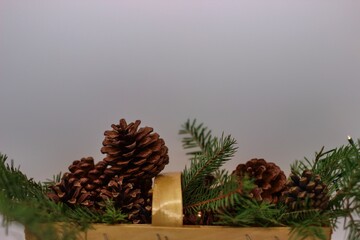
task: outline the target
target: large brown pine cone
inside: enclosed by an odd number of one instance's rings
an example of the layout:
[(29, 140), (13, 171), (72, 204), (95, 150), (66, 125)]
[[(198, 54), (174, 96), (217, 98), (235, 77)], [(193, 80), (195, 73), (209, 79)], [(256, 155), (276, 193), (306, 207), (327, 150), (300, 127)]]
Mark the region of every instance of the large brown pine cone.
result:
[(154, 128), (148, 127), (138, 128), (141, 122), (140, 120), (127, 124), (126, 119), (121, 119), (118, 125), (114, 124), (110, 127), (113, 129), (104, 132), (105, 138), (103, 142), (103, 147), (101, 148), (101, 152), (107, 155), (104, 160), (109, 167), (104, 172), (108, 177), (112, 177), (116, 175), (124, 177), (124, 180), (129, 181), (141, 179), (147, 179), (152, 178), (158, 174), (165, 166), (169, 162), (168, 151), (164, 141), (157, 133), (152, 133)]
[(295, 173), (291, 173), (289, 178), (286, 184), (286, 188), (283, 193), (283, 201), (288, 207), (290, 211), (295, 211), (309, 209), (318, 209), (323, 210), (327, 208), (329, 201), (328, 189), (325, 183), (321, 182), (321, 177), (310, 170), (304, 170), (302, 174), (298, 175)]
[(48, 193), (48, 197), (56, 202), (63, 202), (71, 206), (76, 205), (81, 205), (89, 207), (95, 207), (97, 200), (98, 202), (99, 187), (103, 185), (104, 181), (100, 177), (105, 169), (106, 167), (105, 162), (100, 162), (95, 165), (93, 157), (87, 157), (79, 160), (75, 160), (69, 167), (69, 172), (65, 173), (62, 177), (61, 181), (50, 187), (51, 191)]
[(286, 181), (286, 177), (284, 173), (276, 164), (271, 162), (267, 162), (263, 159), (252, 159), (244, 164), (239, 164), (233, 172), (238, 178), (240, 187), (242, 185), (241, 182), (246, 175), (254, 180), (256, 186), (251, 192), (251, 196), (258, 201), (265, 201), (276, 204), (279, 200), (281, 193), (285, 186)]

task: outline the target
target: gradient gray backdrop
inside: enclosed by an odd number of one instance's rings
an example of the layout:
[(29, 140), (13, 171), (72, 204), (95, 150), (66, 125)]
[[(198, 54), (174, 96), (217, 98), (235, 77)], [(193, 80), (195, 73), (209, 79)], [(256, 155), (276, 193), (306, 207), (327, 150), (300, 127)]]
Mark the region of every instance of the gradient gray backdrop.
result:
[[(142, 125), (152, 126), (165, 140), (169, 148), (170, 162), (164, 171), (182, 171), (187, 161), (177, 132), (183, 122), (190, 118), (197, 118), (219, 134), (223, 131), (237, 139), (239, 148), (235, 158), (225, 167), (231, 171), (239, 163), (254, 157), (262, 157), (279, 165), (288, 173), (290, 163), (305, 156), (310, 157), (324, 145), (329, 149), (346, 143), (347, 134), (360, 138), (360, 94), (360, 1), (179, 1), (111, 1), (75, 0), (71, 1), (29, 0), (0, 0), (0, 150), (16, 162), (27, 175), (42, 181), (61, 171), (66, 171), (71, 161), (90, 155), (99, 160), (104, 157), (100, 152), (104, 131), (121, 118), (131, 121), (142, 119)], [(14, 226), (6, 238), (1, 228), (0, 239), (22, 239), (22, 229)], [(334, 239), (342, 239), (342, 229), (334, 234)]]

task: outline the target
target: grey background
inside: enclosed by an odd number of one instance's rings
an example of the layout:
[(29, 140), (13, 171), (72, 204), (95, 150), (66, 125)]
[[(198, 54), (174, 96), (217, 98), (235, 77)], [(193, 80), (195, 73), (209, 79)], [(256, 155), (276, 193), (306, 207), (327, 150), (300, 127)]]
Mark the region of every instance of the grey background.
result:
[[(196, 118), (207, 125), (218, 135), (223, 131), (237, 139), (239, 149), (234, 159), (224, 167), (232, 171), (238, 163), (260, 156), (279, 165), (288, 173), (290, 164), (296, 159), (309, 158), (324, 145), (329, 149), (346, 143), (346, 136), (360, 137), (359, 89), (360, 85), (360, 1), (354, 1), (112, 1), (88, 1), (0, 0), (0, 150), (16, 162), (27, 175), (39, 180), (44, 180), (61, 171), (65, 171), (72, 160), (91, 155), (98, 161), (104, 157), (100, 152), (104, 131), (121, 118), (131, 121), (142, 119), (142, 125), (152, 126), (165, 140), (169, 148), (170, 162), (164, 171), (181, 171), (187, 162), (177, 131), (188, 118)], [(5, 238), (4, 228), (0, 230), (0, 239), (22, 239), (22, 227), (13, 227)], [(343, 233), (341, 229), (334, 234), (334, 239), (342, 239)]]

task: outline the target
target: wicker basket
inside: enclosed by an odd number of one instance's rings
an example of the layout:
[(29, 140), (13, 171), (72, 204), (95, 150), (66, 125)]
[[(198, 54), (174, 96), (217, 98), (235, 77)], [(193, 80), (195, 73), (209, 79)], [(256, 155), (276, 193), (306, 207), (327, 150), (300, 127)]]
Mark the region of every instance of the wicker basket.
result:
[[(181, 185), (181, 173), (166, 173), (156, 177), (153, 190), (153, 200), (152, 221), (152, 225), (144, 224), (120, 224), (116, 225), (94, 224), (92, 228), (80, 236), (79, 239), (90, 240), (185, 240), (193, 239), (200, 240), (217, 240), (221, 239), (256, 240), (285, 240), (289, 239), (289, 235), (290, 229), (286, 227), (271, 227), (267, 228), (247, 227), (198, 226), (191, 226), (183, 225), (183, 219)], [(35, 240), (37, 239), (25, 230), (25, 234), (26, 240)], [(331, 239), (331, 228), (323, 228), (329, 240)], [(313, 238), (305, 238), (309, 240)]]

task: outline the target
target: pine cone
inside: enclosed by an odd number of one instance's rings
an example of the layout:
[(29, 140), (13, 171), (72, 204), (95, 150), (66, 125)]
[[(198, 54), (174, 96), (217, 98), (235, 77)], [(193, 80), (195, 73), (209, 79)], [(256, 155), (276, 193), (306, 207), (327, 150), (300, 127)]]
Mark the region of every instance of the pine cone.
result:
[(286, 184), (286, 188), (283, 193), (283, 200), (285, 204), (289, 207), (290, 211), (296, 211), (306, 209), (318, 209), (323, 210), (327, 208), (329, 201), (328, 189), (326, 185), (321, 181), (321, 177), (319, 175), (315, 175), (312, 171), (308, 170), (304, 170), (300, 176), (292, 172)]
[(125, 181), (130, 181), (142, 179), (152, 178), (160, 173), (168, 163), (169, 159), (168, 154), (168, 150), (163, 139), (156, 133), (152, 133), (153, 129), (154, 128), (148, 127), (137, 129), (141, 122), (139, 119), (133, 123), (127, 124), (125, 119), (121, 119), (118, 125), (112, 124), (112, 130), (104, 131), (105, 138), (103, 142), (103, 147), (101, 148), (101, 152), (108, 155), (103, 159), (110, 167), (105, 170), (104, 174), (110, 178), (116, 175), (123, 176)]
[(285, 186), (286, 181), (286, 177), (283, 171), (275, 164), (271, 162), (267, 162), (263, 159), (252, 159), (244, 164), (239, 164), (234, 172), (232, 173), (238, 177), (240, 188), (242, 179), (247, 175), (248, 177), (253, 178), (256, 186), (251, 192), (251, 196), (258, 201), (265, 201), (276, 204), (279, 200), (281, 193)]
[(99, 178), (106, 167), (103, 162), (99, 162), (98, 164), (94, 165), (94, 160), (91, 156), (80, 160), (75, 160), (69, 167), (69, 172), (65, 173), (62, 177), (61, 181), (50, 187), (52, 191), (48, 193), (48, 197), (56, 202), (63, 202), (71, 206), (76, 205), (81, 205), (89, 207), (94, 207), (94, 203), (97, 201), (98, 193), (98, 189), (104, 182)]
[(128, 219), (134, 223), (151, 223), (151, 217), (152, 195), (150, 191), (152, 187), (152, 179), (146, 179), (136, 182), (124, 182), (124, 177), (120, 177), (116, 176), (110, 179), (103, 173), (106, 168), (106, 163), (101, 161), (95, 165), (93, 158), (89, 157), (73, 162), (69, 167), (70, 172), (64, 174), (60, 182), (50, 187), (51, 191), (47, 194), (49, 198), (56, 202), (63, 202), (70, 206), (75, 206), (79, 205), (87, 207), (94, 211), (103, 212), (105, 209), (104, 199), (109, 199), (114, 201), (116, 208), (120, 209), (123, 213), (128, 215)]
[(123, 213), (128, 215), (128, 219), (134, 223), (151, 223), (152, 196), (150, 190), (152, 185), (152, 181), (148, 179), (143, 182), (138, 183), (130, 182), (124, 182), (124, 178), (122, 177), (115, 176), (107, 185), (101, 188), (100, 193), (100, 197), (104, 200), (111, 199), (114, 203), (116, 208), (121, 209), (122, 213)]

